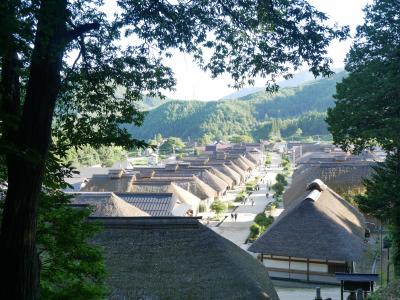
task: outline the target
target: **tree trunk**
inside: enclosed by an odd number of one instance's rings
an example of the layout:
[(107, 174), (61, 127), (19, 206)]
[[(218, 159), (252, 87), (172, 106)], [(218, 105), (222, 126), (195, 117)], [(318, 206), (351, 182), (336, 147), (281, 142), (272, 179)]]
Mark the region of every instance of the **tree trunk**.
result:
[(8, 181), (8, 189), (6, 197), (1, 228), (0, 245), (1, 272), (0, 291), (0, 299), (37, 299), (39, 290), (39, 267), (36, 246), (36, 228), (39, 197), (42, 185), (46, 157), (48, 152), (51, 134), (51, 124), (55, 103), (60, 87), (60, 73), (62, 65), (62, 58), (65, 48), (66, 22), (67, 18), (66, 1), (62, 0), (42, 1), (39, 14), (37, 30), (31, 62), (29, 77), (23, 109), (16, 135), (13, 140), (17, 151), (7, 155)]

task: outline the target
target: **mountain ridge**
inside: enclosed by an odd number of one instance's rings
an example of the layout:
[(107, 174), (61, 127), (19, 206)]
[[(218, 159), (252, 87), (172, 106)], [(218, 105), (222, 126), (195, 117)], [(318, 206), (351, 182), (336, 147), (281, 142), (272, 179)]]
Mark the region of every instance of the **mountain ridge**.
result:
[(332, 106), (334, 102), (332, 95), (335, 91), (336, 83), (345, 76), (345, 72), (341, 72), (326, 79), (322, 79), (310, 82), (294, 87), (282, 88), (276, 93), (261, 91), (256, 92), (237, 99), (228, 99), (213, 101), (187, 101), (171, 100), (149, 111), (141, 128), (130, 125), (125, 126), (135, 138), (146, 139), (152, 138), (155, 134), (160, 133), (164, 136), (175, 136), (187, 139), (198, 139), (205, 135), (218, 139), (233, 135), (250, 134), (256, 139), (267, 138), (272, 134), (289, 136), (300, 129), (305, 135), (314, 134), (328, 134), (324, 120), (327, 108)]

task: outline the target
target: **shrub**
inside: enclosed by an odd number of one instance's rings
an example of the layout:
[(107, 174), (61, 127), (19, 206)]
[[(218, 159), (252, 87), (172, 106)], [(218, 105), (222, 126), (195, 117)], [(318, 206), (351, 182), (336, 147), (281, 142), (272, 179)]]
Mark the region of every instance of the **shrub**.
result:
[(261, 213), (257, 214), (254, 220), (257, 225), (267, 228), (273, 223), (274, 219), (272, 216), (266, 216), (265, 213)]
[(214, 201), (211, 205), (211, 210), (212, 210), (218, 215), (225, 211), (226, 207), (225, 203), (224, 203), (219, 200)]
[(276, 175), (276, 181), (280, 183), (284, 186), (286, 186), (288, 183), (285, 176), (282, 174), (280, 173)]
[(237, 202), (242, 202), (247, 196), (246, 190), (245, 192), (244, 190), (240, 192), (237, 196), (234, 201)]
[(253, 224), (252, 226), (251, 224), (250, 231), (250, 238), (253, 238), (254, 239), (258, 237), (260, 233), (260, 229), (261, 229), (259, 225), (255, 224)]
[(272, 186), (272, 190), (275, 192), (275, 196), (278, 197), (282, 195), (284, 190), (284, 186), (281, 182), (277, 182), (273, 185)]
[(229, 208), (227, 209), (234, 208), (235, 206), (232, 201), (229, 201), (227, 207)]

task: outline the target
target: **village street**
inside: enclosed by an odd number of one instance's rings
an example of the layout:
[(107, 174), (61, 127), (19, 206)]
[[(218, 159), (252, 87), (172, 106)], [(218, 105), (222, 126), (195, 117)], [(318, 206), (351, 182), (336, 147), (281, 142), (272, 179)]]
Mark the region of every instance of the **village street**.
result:
[[(249, 228), (254, 223), (254, 219), (257, 214), (263, 211), (265, 207), (268, 203), (273, 201), (272, 191), (268, 191), (267, 183), (274, 184), (276, 175), (283, 169), (280, 167), (281, 159), (280, 154), (271, 152), (272, 158), (272, 162), (269, 168), (265, 169), (263, 167), (253, 175), (261, 177), (263, 184), (260, 180), (260, 190), (253, 192), (249, 199), (245, 204), (239, 203), (234, 203), (239, 207), (233, 212), (239, 214), (236, 221), (231, 219), (230, 213), (226, 213), (227, 217), (224, 222), (217, 227), (215, 226), (217, 223), (212, 224), (211, 227), (214, 231), (231, 241), (246, 251), (251, 244), (244, 244), (250, 232)], [(315, 287), (320, 285), (323, 297), (330, 297), (334, 300), (340, 299), (340, 289), (336, 287), (326, 286), (322, 284), (312, 285), (297, 283), (291, 283), (273, 280), (274, 286), (281, 300), (290, 300), (294, 299), (301, 300), (307, 300), (315, 298)], [(234, 199), (243, 186), (230, 192), (227, 196), (228, 199)], [(279, 207), (271, 214), (275, 217), (283, 210)], [(251, 200), (254, 200), (254, 206), (252, 206)], [(271, 194), (267, 199), (266, 193)], [(290, 185), (291, 178), (287, 179)], [(248, 253), (255, 256), (255, 253)]]
[[(225, 214), (228, 216), (222, 224), (218, 227), (214, 226), (210, 227), (217, 233), (230, 240), (243, 249), (247, 249), (248, 247), (245, 242), (249, 234), (249, 229), (252, 224), (255, 217), (258, 213), (262, 212), (268, 203), (273, 201), (272, 192), (268, 191), (267, 183), (274, 185), (276, 174), (282, 169), (278, 167), (281, 161), (280, 155), (276, 153), (272, 153), (272, 160), (271, 167), (266, 170), (262, 166), (262, 169), (257, 171), (254, 176), (258, 176), (261, 178), (260, 183), (260, 190), (253, 192), (248, 199), (245, 204), (239, 203), (235, 203), (238, 207), (233, 212), (238, 214), (236, 222), (233, 218), (232, 220), (230, 213)], [(243, 188), (242, 185), (239, 189), (231, 191), (227, 197), (234, 200), (239, 190)], [(270, 194), (268, 198), (266, 197), (266, 193)], [(252, 205), (252, 200), (254, 200), (254, 205)]]

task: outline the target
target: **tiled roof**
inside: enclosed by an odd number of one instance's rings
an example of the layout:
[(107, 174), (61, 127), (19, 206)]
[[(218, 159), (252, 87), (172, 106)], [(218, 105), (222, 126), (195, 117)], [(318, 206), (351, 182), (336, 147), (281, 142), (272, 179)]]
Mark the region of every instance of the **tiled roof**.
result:
[(152, 216), (172, 216), (172, 210), (174, 207), (176, 201), (172, 194), (173, 193), (160, 193), (156, 194), (140, 193), (117, 193), (117, 196), (130, 204), (131, 204)]

